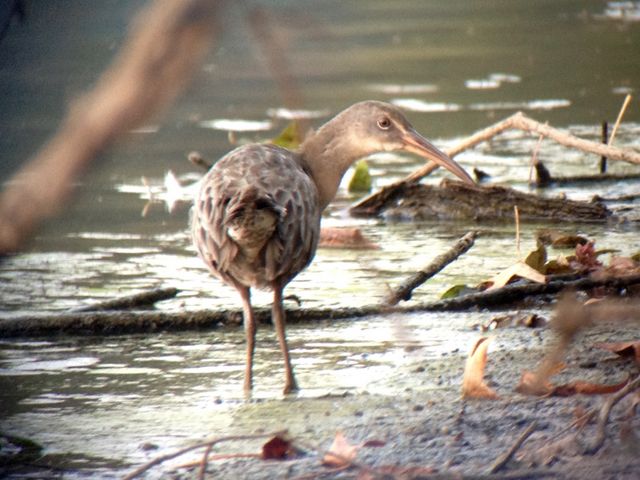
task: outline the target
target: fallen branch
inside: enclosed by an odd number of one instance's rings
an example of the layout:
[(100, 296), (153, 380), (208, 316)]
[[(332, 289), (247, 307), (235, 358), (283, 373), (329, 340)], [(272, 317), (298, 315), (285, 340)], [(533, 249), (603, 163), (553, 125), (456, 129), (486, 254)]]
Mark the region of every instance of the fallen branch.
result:
[(90, 312), (112, 310), (123, 310), (148, 306), (155, 304), (157, 302), (173, 298), (179, 293), (178, 289), (170, 287), (171, 288), (163, 288), (146, 291), (136, 294), (124, 296), (102, 302), (99, 302), (72, 310), (72, 312)]
[(510, 284), (498, 289), (474, 293), (455, 298), (443, 300), (423, 305), (422, 309), (430, 311), (460, 311), (472, 308), (485, 308), (498, 307), (519, 301), (531, 296), (555, 294), (563, 290), (588, 290), (598, 287), (606, 287), (619, 289), (640, 283), (640, 274), (619, 277), (613, 277), (602, 279), (582, 278), (575, 280), (553, 280), (545, 284), (531, 283), (520, 283)]
[[(624, 161), (635, 164), (640, 164), (640, 153), (627, 149), (623, 149), (583, 139), (532, 119), (519, 112), (495, 124), (477, 132), (450, 149), (446, 150), (447, 155), (453, 157), (481, 143), (489, 140), (499, 134), (510, 129), (516, 129), (549, 138), (565, 146), (601, 156), (605, 156), (610, 159)], [(383, 199), (394, 196), (396, 191), (407, 185), (414, 184), (418, 182), (439, 166), (433, 162), (429, 162), (403, 179), (388, 186), (356, 203), (351, 209), (361, 213), (365, 212), (376, 213), (370, 210), (380, 204), (386, 203)]]
[[(201, 310), (192, 312), (128, 311), (67, 312), (55, 314), (29, 314), (0, 318), (0, 337), (9, 338), (63, 334), (74, 335), (108, 335), (162, 331), (177, 331), (211, 329), (223, 326), (242, 326), (242, 309), (223, 309), (219, 310)], [(565, 289), (588, 290), (597, 287), (620, 289), (640, 283), (640, 274), (627, 276), (598, 279), (584, 278), (576, 280), (553, 280), (546, 284), (516, 283), (497, 289), (434, 302), (416, 304), (405, 307), (390, 307), (378, 305), (354, 307), (305, 309), (287, 309), (287, 322), (293, 323), (361, 318), (367, 316), (394, 313), (409, 313), (429, 311), (462, 311), (474, 308), (484, 308), (499, 307), (519, 301), (529, 296), (555, 294)], [(256, 321), (265, 324), (271, 323), (270, 308), (255, 309)], [(635, 305), (626, 309), (622, 308), (615, 314), (620, 315), (637, 314), (639, 306)]]
[(536, 422), (534, 421), (525, 429), (508, 451), (498, 457), (494, 463), (492, 464), (487, 473), (490, 474), (494, 474), (503, 468), (507, 464), (522, 445), (529, 437), (536, 430), (537, 426)]
[(606, 428), (611, 410), (621, 399), (630, 393), (640, 388), (640, 376), (637, 376), (634, 380), (629, 382), (626, 386), (614, 394), (610, 395), (604, 403), (599, 412), (596, 436), (592, 443), (585, 446), (583, 450), (583, 454), (592, 455), (598, 452), (604, 443), (606, 436)]
[(180, 456), (188, 452), (202, 448), (210, 449), (217, 444), (225, 442), (245, 440), (266, 438), (284, 434), (287, 431), (280, 431), (276, 432), (260, 434), (234, 435), (213, 438), (202, 441), (190, 446), (185, 447), (174, 452), (157, 457), (137, 468), (135, 470), (123, 477), (123, 480), (132, 480), (153, 467), (167, 461)]
[(429, 265), (412, 275), (387, 295), (382, 301), (382, 305), (391, 306), (396, 305), (402, 300), (406, 301), (410, 300), (413, 290), (419, 286), (439, 272), (449, 264), (468, 251), (474, 244), (477, 233), (476, 231), (470, 231), (456, 242), (449, 250), (442, 254), (437, 256)]

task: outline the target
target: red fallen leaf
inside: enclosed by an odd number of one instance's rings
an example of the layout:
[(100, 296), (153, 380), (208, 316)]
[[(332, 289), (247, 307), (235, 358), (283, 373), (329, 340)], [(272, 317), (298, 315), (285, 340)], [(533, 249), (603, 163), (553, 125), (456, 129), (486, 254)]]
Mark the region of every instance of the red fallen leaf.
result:
[(636, 363), (640, 363), (640, 341), (627, 341), (625, 342), (603, 342), (594, 344), (595, 348), (603, 349), (617, 354), (621, 356), (634, 356)]
[(592, 395), (613, 393), (618, 391), (628, 384), (628, 379), (627, 379), (620, 383), (611, 385), (590, 383), (591, 382), (575, 381), (564, 385), (554, 386), (549, 395), (564, 397), (579, 394)]
[(279, 435), (273, 437), (262, 446), (262, 459), (268, 460), (273, 459), (284, 459), (288, 457), (292, 450), (292, 445), (290, 441), (286, 439)]
[(590, 241), (583, 245), (576, 245), (575, 254), (575, 260), (579, 265), (587, 268), (588, 269), (593, 269), (602, 266), (602, 263), (598, 260), (594, 242)]
[(524, 371), (521, 377), (520, 383), (516, 386), (515, 391), (524, 395), (543, 396), (549, 395), (553, 388), (552, 384), (547, 380), (542, 378), (536, 373), (528, 371)]
[(379, 249), (380, 247), (366, 238), (362, 233), (360, 229), (352, 227), (347, 228), (327, 227), (322, 227), (320, 235), (319, 246), (325, 248), (339, 248), (362, 249)]
[(360, 447), (357, 445), (353, 445), (348, 442), (342, 432), (338, 431), (330, 448), (323, 458), (322, 462), (324, 465), (341, 468), (349, 466), (355, 458)]
[(483, 337), (478, 339), (471, 351), (466, 361), (462, 384), (462, 394), (463, 398), (489, 399), (494, 399), (498, 398), (497, 393), (486, 384), (483, 379), (487, 358), (487, 351), (490, 337)]

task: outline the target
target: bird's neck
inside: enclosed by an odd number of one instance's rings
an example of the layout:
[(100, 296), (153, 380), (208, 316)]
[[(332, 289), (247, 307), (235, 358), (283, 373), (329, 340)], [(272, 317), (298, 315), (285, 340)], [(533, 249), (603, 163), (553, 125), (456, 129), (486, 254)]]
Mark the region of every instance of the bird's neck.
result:
[(349, 167), (357, 160), (367, 154), (360, 150), (358, 141), (345, 135), (345, 132), (331, 121), (324, 125), (316, 132), (309, 135), (302, 144), (300, 148), (300, 153), (304, 162), (307, 166), (318, 189), (321, 212), (332, 201), (335, 196), (342, 178)]

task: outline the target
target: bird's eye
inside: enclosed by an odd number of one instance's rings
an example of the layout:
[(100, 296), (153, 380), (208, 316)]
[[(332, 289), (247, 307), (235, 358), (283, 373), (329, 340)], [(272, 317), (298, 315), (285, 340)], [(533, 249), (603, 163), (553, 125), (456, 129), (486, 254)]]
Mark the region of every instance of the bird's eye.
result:
[(388, 130), (391, 126), (391, 122), (389, 118), (387, 117), (381, 117), (377, 122), (378, 127), (382, 129), (383, 130)]

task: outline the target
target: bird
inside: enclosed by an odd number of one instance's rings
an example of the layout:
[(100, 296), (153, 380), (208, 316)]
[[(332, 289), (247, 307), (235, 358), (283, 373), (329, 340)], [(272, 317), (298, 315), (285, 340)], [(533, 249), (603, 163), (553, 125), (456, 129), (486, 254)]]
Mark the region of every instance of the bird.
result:
[(204, 176), (190, 213), (192, 240), (195, 248), (213, 276), (236, 289), (242, 301), (243, 321), (246, 339), (246, 358), (243, 391), (249, 396), (253, 386), (252, 372), (257, 324), (251, 301), (251, 288), (265, 289), (273, 291), (272, 319), (283, 358), (285, 378), (283, 393), (288, 394), (298, 390), (285, 333), (285, 314), (283, 306), (283, 291), (286, 285), (311, 263), (318, 245), (322, 213), (335, 196), (343, 175), (355, 161), (380, 151), (403, 151), (419, 155), (444, 167), (466, 183), (473, 184), (473, 180), (462, 167), (418, 133), (398, 108), (388, 103), (370, 100), (357, 103), (345, 109), (306, 137), (296, 150), (289, 150), (269, 143), (252, 143), (235, 148), (216, 162)]

